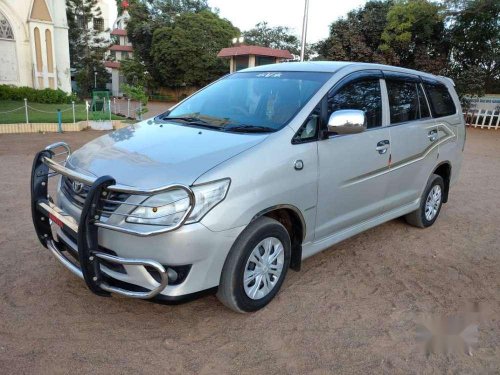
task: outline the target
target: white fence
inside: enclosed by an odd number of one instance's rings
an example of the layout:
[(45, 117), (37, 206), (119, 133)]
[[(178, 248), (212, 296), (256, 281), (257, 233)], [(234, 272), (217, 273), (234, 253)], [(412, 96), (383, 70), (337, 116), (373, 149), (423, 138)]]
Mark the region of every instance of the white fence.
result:
[(471, 100), (471, 109), (463, 114), (467, 125), (477, 128), (486, 129), (492, 129), (496, 130), (500, 129), (500, 96), (487, 96)]
[(493, 129), (497, 130), (500, 129), (500, 110), (494, 110), (478, 109), (476, 110), (472, 110), (464, 114), (465, 121), (467, 125), (477, 128)]
[(110, 99), (112, 113), (126, 117), (131, 119), (140, 120), (142, 119), (141, 112), (142, 114), (142, 106), (140, 102), (131, 101), (130, 99), (122, 99), (114, 97)]

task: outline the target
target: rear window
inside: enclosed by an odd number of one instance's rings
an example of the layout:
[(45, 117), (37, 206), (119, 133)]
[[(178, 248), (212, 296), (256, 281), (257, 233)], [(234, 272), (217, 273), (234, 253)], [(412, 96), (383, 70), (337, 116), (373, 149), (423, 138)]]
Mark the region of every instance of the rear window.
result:
[(438, 83), (434, 84), (426, 82), (424, 85), (431, 106), (432, 112), (434, 117), (441, 117), (451, 115), (456, 113), (456, 108), (450, 93), (445, 85)]
[(411, 81), (387, 79), (386, 81), (390, 108), (390, 120), (391, 124), (401, 123), (420, 119), (430, 117), (429, 110), (426, 101), (419, 83)]

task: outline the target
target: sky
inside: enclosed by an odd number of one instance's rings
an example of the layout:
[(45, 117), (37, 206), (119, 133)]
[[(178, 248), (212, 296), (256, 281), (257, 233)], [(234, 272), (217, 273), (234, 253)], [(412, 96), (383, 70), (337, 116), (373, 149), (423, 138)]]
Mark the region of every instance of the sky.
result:
[[(301, 35), (305, 0), (208, 0), (209, 5), (214, 8), (219, 8), (221, 17), (226, 18), (242, 31), (250, 29), (257, 23), (261, 21), (267, 21), (270, 26), (286, 26), (291, 28), (296, 35), (300, 38)], [(309, 16), (307, 38), (307, 43), (316, 42), (327, 37), (329, 33), (329, 25), (334, 21), (341, 17), (345, 16), (350, 10), (357, 8), (365, 3), (367, 0), (309, 0)]]

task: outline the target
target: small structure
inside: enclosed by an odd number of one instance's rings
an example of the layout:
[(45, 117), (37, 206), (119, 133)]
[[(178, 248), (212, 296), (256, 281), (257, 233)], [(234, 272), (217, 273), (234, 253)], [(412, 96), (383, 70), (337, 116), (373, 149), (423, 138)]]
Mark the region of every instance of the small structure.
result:
[(120, 61), (125, 59), (132, 58), (133, 48), (127, 36), (126, 26), (130, 16), (127, 10), (128, 5), (125, 1), (121, 4), (124, 9), (122, 15), (118, 17), (113, 26), (113, 29), (110, 34), (117, 39), (118, 43), (109, 47), (109, 56), (110, 60), (105, 62), (105, 66), (111, 74), (111, 86), (110, 88), (113, 96), (122, 96), (121, 87), (122, 83), (126, 83), (124, 77), (120, 72)]
[(282, 50), (259, 46), (247, 45), (241, 45), (239, 46), (224, 48), (216, 55), (220, 58), (230, 58), (230, 72), (232, 73), (236, 71), (250, 67), (278, 63), (293, 59), (293, 55), (287, 50)]

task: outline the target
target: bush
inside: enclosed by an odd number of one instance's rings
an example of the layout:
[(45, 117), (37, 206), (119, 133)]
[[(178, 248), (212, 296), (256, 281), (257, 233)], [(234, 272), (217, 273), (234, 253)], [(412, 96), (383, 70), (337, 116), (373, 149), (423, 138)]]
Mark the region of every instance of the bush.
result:
[(8, 100), (21, 101), (26, 98), (29, 102), (34, 102), (48, 104), (62, 104), (71, 103), (72, 101), (76, 101), (76, 96), (73, 94), (70, 95), (59, 89), (56, 90), (47, 88), (42, 90), (39, 90), (28, 87), (19, 87), (7, 85), (0, 85), (0, 100)]

